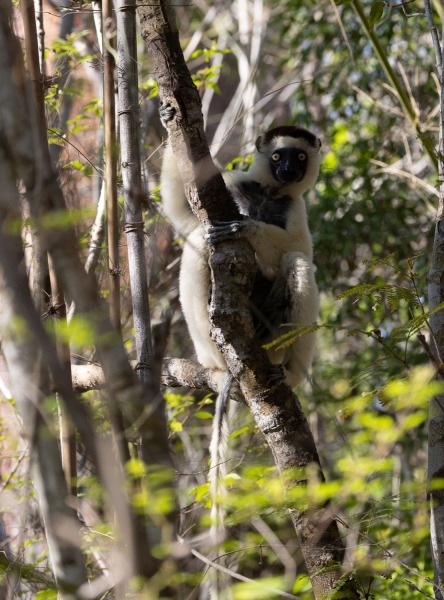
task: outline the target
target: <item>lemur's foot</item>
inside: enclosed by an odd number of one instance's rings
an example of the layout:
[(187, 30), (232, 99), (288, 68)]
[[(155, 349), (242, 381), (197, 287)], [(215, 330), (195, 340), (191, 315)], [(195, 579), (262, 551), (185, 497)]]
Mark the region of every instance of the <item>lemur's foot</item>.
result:
[(168, 122), (172, 120), (176, 114), (176, 110), (171, 104), (167, 103), (160, 106), (159, 109), (160, 118), (162, 125), (166, 128)]
[(241, 236), (243, 231), (247, 225), (247, 221), (229, 221), (225, 222), (215, 222), (206, 230), (204, 238), (212, 245), (216, 243)]
[(284, 369), (283, 368), (281, 364), (272, 364), (269, 377), (268, 378), (268, 383), (270, 386), (275, 385), (277, 385), (284, 381), (285, 377)]
[(235, 380), (233, 379), (230, 390), (230, 398), (235, 401), (238, 402), (245, 404), (245, 400), (243, 395), (241, 391), (239, 383)]

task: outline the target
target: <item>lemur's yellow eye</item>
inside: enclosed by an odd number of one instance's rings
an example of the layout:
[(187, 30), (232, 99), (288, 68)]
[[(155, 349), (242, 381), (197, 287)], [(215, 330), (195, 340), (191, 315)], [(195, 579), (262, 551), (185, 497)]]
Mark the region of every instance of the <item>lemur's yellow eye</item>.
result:
[(301, 161), (305, 161), (307, 159), (307, 155), (306, 154), (301, 152), (301, 153), (298, 154), (298, 159)]
[(280, 154), (277, 152), (276, 152), (271, 155), (272, 162), (276, 162), (280, 160)]

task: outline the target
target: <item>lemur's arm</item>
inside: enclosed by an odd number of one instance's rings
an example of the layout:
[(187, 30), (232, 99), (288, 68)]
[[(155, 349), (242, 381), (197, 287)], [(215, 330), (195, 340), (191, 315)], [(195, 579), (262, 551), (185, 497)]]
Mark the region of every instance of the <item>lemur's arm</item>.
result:
[[(169, 139), (166, 143), (162, 164), (160, 180), (163, 210), (166, 216), (173, 225), (178, 233), (186, 238), (195, 229), (200, 225), (196, 216), (192, 213), (185, 194), (183, 183)], [(160, 106), (160, 114), (162, 122), (165, 123), (174, 116), (174, 110), (170, 105)]]
[(216, 223), (206, 231), (205, 237), (210, 244), (214, 244), (232, 237), (243, 237), (248, 240), (255, 252), (259, 268), (265, 274), (270, 277), (275, 277), (280, 271), (282, 257), (289, 252), (298, 251), (303, 253), (310, 259), (312, 255), (312, 244), (309, 232), (306, 228), (295, 229), (290, 232), (283, 228), (277, 226), (252, 219), (247, 219), (242, 221), (233, 221), (221, 223)]

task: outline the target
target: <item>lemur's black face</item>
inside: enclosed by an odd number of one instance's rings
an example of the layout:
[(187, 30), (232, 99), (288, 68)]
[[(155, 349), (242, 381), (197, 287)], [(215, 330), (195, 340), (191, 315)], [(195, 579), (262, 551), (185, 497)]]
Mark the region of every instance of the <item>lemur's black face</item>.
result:
[(307, 152), (303, 149), (294, 147), (286, 148), (276, 148), (271, 154), (269, 159), (271, 172), (274, 179), (281, 184), (288, 184), (302, 181), (306, 173), (308, 160)]

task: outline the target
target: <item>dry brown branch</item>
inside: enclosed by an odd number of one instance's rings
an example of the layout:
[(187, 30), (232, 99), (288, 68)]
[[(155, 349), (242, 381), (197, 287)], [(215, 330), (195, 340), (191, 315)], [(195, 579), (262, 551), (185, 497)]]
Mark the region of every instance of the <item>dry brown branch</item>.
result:
[[(185, 387), (210, 391), (217, 392), (217, 384), (212, 370), (204, 368), (194, 361), (183, 359), (169, 358), (165, 358), (162, 363), (161, 381), (163, 385), (171, 387)], [(73, 386), (75, 391), (79, 393), (102, 388), (105, 384), (105, 380), (103, 370), (99, 364), (87, 364), (85, 365), (72, 365)], [(137, 366), (137, 361), (130, 361), (134, 370)]]

